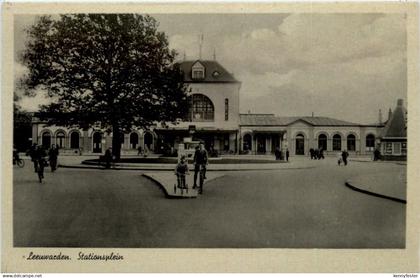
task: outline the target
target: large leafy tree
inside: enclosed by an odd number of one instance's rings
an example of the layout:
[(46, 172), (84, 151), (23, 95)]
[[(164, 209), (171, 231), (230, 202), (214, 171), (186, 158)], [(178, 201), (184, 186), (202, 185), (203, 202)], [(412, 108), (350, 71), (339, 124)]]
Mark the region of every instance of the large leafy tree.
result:
[(113, 134), (113, 152), (119, 159), (121, 148), (121, 135), (135, 127), (146, 128), (156, 122), (174, 122), (184, 116), (188, 106), (181, 72), (174, 61), (176, 53), (169, 48), (167, 37), (164, 33), (157, 30), (158, 24), (155, 19), (149, 16), (130, 14), (71, 14), (53, 18), (49, 16), (41, 16), (36, 23), (27, 30), (29, 39), (21, 58), (30, 71), (23, 83), (29, 95), (41, 90), (47, 91), (52, 100), (52, 104), (42, 107), (41, 114), (48, 118), (50, 123), (85, 128), (99, 124), (101, 128), (108, 129)]

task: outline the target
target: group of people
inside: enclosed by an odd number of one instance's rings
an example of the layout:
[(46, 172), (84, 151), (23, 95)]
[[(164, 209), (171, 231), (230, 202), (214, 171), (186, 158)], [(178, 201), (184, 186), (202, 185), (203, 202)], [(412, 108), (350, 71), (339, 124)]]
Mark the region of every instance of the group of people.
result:
[(42, 179), (44, 179), (44, 168), (49, 165), (51, 168), (51, 172), (54, 172), (57, 168), (57, 163), (58, 159), (59, 151), (57, 146), (53, 144), (49, 150), (40, 145), (33, 144), (29, 150), (28, 153), (34, 165), (34, 170), (36, 174), (37, 172), (38, 178), (40, 183), (42, 183)]
[[(276, 148), (275, 153), (274, 151), (275, 157), (275, 159), (278, 160), (283, 160), (283, 154), (281, 150), (279, 149), (281, 148)], [(286, 148), (285, 155), (286, 161), (289, 161), (289, 154), (290, 156), (289, 150), (290, 149)]]
[[(193, 159), (194, 169), (194, 183), (192, 188), (194, 189), (198, 188), (198, 193), (203, 195), (203, 189), (204, 179), (206, 179), (206, 171), (208, 163), (208, 154), (205, 148), (203, 143), (200, 143), (196, 148)], [(186, 155), (181, 155), (180, 160), (175, 169), (175, 173), (177, 177), (178, 188), (187, 189), (186, 179), (185, 176), (189, 174), (189, 170)], [(197, 186), (197, 179), (200, 175), (199, 183)]]
[(314, 149), (312, 147), (310, 150), (310, 155), (311, 159), (316, 160), (325, 159), (324, 155), (324, 151), (322, 147), (318, 149)]

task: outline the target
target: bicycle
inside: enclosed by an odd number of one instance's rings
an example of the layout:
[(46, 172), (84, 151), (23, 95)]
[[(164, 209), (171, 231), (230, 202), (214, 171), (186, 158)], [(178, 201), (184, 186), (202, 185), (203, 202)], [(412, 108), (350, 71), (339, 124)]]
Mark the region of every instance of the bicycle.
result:
[(16, 158), (13, 158), (13, 165), (17, 165), (18, 167), (23, 168), (25, 164), (24, 160), (18, 157), (14, 157)]

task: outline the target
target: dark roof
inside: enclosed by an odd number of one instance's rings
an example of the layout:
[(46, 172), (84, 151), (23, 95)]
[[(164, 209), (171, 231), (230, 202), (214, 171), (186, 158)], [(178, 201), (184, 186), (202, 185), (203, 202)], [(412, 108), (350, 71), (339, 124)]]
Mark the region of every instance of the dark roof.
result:
[(386, 124), (383, 130), (382, 135), (383, 138), (391, 138), (389, 137), (396, 138), (405, 138), (407, 137), (406, 122), (406, 116), (407, 110), (404, 108), (402, 100), (398, 100), (397, 106), (394, 110), (391, 116), (391, 117)]
[(325, 117), (313, 117), (309, 116), (297, 117), (278, 117), (271, 114), (240, 114), (240, 124), (244, 126), (286, 126), (294, 123), (298, 121), (303, 121), (310, 125), (315, 126), (360, 126), (360, 124), (349, 122), (331, 118)]
[[(180, 68), (184, 74), (184, 82), (208, 82), (217, 83), (221, 82), (223, 83), (228, 82), (228, 83), (232, 82), (234, 83), (238, 82), (233, 76), (233, 75), (220, 65), (217, 61), (203, 60), (198, 60), (194, 61), (185, 61), (178, 63)], [(205, 79), (196, 80), (192, 79), (192, 67), (196, 62), (200, 62), (205, 68)], [(217, 72), (217, 74), (214, 73)]]

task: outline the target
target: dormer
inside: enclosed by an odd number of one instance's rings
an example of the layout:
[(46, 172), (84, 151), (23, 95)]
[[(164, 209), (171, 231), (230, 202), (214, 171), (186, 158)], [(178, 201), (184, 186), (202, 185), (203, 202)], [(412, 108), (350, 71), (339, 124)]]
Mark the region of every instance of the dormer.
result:
[(194, 80), (203, 80), (205, 77), (205, 68), (203, 64), (198, 61), (192, 65), (191, 72), (192, 76), (190, 77)]

